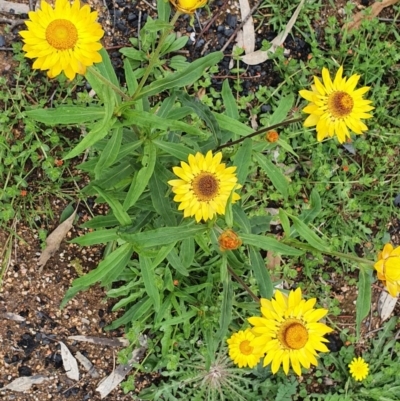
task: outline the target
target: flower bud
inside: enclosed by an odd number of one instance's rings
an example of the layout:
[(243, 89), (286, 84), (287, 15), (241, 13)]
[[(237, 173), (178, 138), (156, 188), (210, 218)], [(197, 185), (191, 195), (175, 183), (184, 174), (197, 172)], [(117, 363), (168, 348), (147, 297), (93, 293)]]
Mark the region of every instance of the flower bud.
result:
[(239, 236), (232, 230), (231, 229), (227, 229), (219, 236), (218, 241), (220, 248), (221, 251), (233, 250), (237, 249), (241, 246), (242, 242)]

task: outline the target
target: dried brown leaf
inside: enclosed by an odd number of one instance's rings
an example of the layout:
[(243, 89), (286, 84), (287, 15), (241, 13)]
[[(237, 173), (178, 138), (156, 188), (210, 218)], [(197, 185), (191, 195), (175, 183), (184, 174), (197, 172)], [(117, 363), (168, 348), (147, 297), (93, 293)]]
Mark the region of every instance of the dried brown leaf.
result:
[(77, 335), (75, 336), (69, 336), (68, 339), (70, 340), (86, 342), (97, 344), (105, 346), (120, 347), (125, 347), (129, 346), (129, 341), (126, 339), (121, 337), (119, 338), (105, 338), (89, 336), (81, 335)]
[(59, 248), (62, 241), (71, 228), (76, 215), (77, 209), (75, 209), (71, 216), (62, 223), (47, 237), (46, 242), (46, 247), (41, 254), (38, 263), (40, 267), (39, 273), (42, 269), (46, 264), (47, 262), (54, 254)]
[(41, 375), (34, 375), (36, 376), (25, 377), (27, 376), (21, 377), (20, 377), (14, 380), (6, 386), (2, 388), (2, 390), (6, 390), (5, 389), (19, 392), (23, 392), (27, 391), (35, 384), (40, 384), (45, 381), (49, 380), (49, 378), (45, 376)]
[[(255, 34), (253, 18), (250, 15), (250, 17), (243, 26), (242, 30), (243, 32), (243, 43), (242, 48), (244, 48), (246, 54), (253, 53), (255, 48)], [(251, 10), (248, 0), (239, 0), (242, 21), (250, 14)]]
[(69, 350), (68, 348), (63, 342), (59, 341), (59, 342), (61, 349), (61, 355), (63, 363), (64, 369), (68, 378), (78, 381), (79, 379), (79, 370), (77, 362), (75, 358)]
[(382, 320), (383, 321), (387, 320), (391, 315), (397, 303), (398, 299), (397, 297), (393, 297), (388, 293), (386, 291), (382, 291), (379, 298), (377, 308), (378, 306), (378, 312)]
[(355, 14), (352, 21), (344, 25), (344, 28), (348, 30), (349, 31), (359, 28), (363, 20), (368, 20), (373, 19), (373, 18), (378, 16), (381, 11), (388, 6), (396, 4), (400, 0), (384, 0), (380, 2), (375, 2), (371, 7), (371, 15), (365, 15), (365, 11), (361, 11)]

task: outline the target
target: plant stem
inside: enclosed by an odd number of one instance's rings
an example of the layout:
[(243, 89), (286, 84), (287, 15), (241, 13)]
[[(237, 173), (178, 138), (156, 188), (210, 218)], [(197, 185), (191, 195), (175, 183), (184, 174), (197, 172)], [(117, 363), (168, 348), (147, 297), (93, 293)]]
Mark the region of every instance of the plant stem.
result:
[(228, 271), (233, 278), (242, 286), (244, 290), (246, 290), (253, 300), (257, 302), (258, 304), (260, 301), (260, 300), (250, 289), (240, 277), (234, 272), (232, 268), (228, 265), (227, 267)]
[(229, 142), (225, 144), (221, 145), (216, 148), (216, 151), (223, 149), (223, 148), (231, 146), (239, 143), (243, 141), (248, 138), (251, 138), (267, 131), (283, 126), (302, 121), (304, 119), (301, 117), (293, 119), (284, 121), (273, 125), (268, 127), (265, 127), (248, 135), (242, 137), (237, 140)]
[(182, 13), (180, 11), (176, 11), (176, 12), (172, 18), (170, 23), (172, 27), (164, 29), (156, 48), (152, 54), (148, 65), (142, 78), (131, 99), (133, 101), (139, 96), (141, 91), (154, 67), (154, 66), (157, 61), (159, 57), (160, 52), (166, 38), (175, 24), (177, 20)]
[(87, 69), (94, 75), (106, 85), (110, 87), (115, 93), (119, 94), (122, 98), (126, 100), (130, 100), (129, 96), (125, 94), (122, 90), (112, 83), (98, 72), (95, 67), (91, 66)]
[(289, 245), (308, 251), (316, 253), (320, 253), (341, 258), (355, 262), (373, 267), (376, 262), (367, 259), (361, 258), (356, 256), (335, 251), (331, 251), (319, 250), (309, 245), (293, 239), (286, 238), (282, 240), (282, 243)]

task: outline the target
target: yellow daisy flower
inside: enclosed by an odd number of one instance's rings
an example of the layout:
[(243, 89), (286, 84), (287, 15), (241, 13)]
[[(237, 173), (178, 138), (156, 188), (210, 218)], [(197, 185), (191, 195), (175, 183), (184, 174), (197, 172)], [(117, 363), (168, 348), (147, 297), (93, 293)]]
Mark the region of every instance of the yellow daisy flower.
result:
[(360, 357), (356, 358), (353, 358), (352, 362), (348, 365), (349, 369), (350, 372), (352, 376), (356, 381), (360, 381), (364, 380), (367, 376), (369, 371), (369, 367), (368, 363), (366, 363), (364, 359)]
[(263, 355), (259, 346), (256, 348), (250, 345), (250, 343), (255, 337), (249, 328), (244, 331), (240, 331), (232, 335), (227, 341), (229, 348), (229, 355), (235, 364), (239, 366), (239, 368), (246, 367), (252, 368), (256, 366)]
[(68, 78), (72, 80), (76, 74), (85, 74), (87, 67), (102, 61), (99, 51), (103, 46), (98, 41), (103, 37), (104, 32), (100, 24), (96, 22), (98, 12), (91, 12), (89, 5), (80, 6), (80, 0), (75, 0), (71, 6), (68, 0), (56, 0), (54, 9), (46, 1), (42, 0), (40, 10), (33, 12), (29, 12), (29, 19), (26, 23), (28, 30), (20, 32), (25, 44), (23, 48), (27, 58), (37, 58), (33, 64), (33, 69), (48, 70), (47, 74), (51, 78), (56, 77), (63, 71)]
[(170, 0), (171, 4), (178, 10), (183, 13), (188, 14), (192, 14), (196, 11), (195, 10), (202, 7), (206, 4), (208, 0)]
[[(168, 181), (168, 184), (172, 186), (172, 191), (176, 194), (173, 201), (180, 202), (178, 210), (184, 210), (184, 217), (195, 216), (196, 221), (212, 219), (215, 214), (225, 215), (226, 204), (230, 195), (233, 190), (241, 187), (237, 182), (237, 178), (235, 174), (236, 167), (226, 167), (225, 163), (221, 163), (222, 153), (220, 152), (213, 156), (211, 150), (205, 156), (198, 152), (196, 155), (189, 155), (188, 162), (181, 162), (181, 167), (174, 167), (173, 172), (180, 178)], [(236, 202), (240, 197), (235, 191), (232, 195), (232, 203)]]
[(341, 66), (332, 82), (328, 69), (323, 68), (322, 73), (323, 84), (315, 75), (312, 91), (304, 90), (299, 91), (300, 96), (312, 103), (303, 109), (303, 112), (310, 114), (304, 122), (305, 127), (316, 126), (317, 136), (317, 140), (321, 141), (326, 138), (336, 135), (340, 143), (346, 142), (346, 138), (350, 138), (350, 134), (349, 129), (357, 134), (361, 134), (369, 129), (360, 119), (367, 119), (373, 117), (368, 112), (375, 108), (371, 105), (372, 101), (363, 99), (363, 95), (369, 90), (369, 87), (363, 87), (356, 90), (355, 89), (361, 75), (354, 74), (348, 79), (342, 77), (343, 67)]
[(395, 248), (390, 244), (386, 244), (383, 249), (378, 255), (378, 260), (373, 267), (377, 270), (377, 275), (379, 280), (382, 280), (388, 291), (392, 297), (397, 297), (398, 293), (400, 293), (400, 246)]
[(264, 361), (264, 366), (271, 364), (271, 370), (274, 375), (282, 364), (284, 372), (288, 375), (290, 364), (297, 375), (301, 376), (301, 366), (309, 369), (311, 364), (317, 366), (317, 352), (330, 352), (324, 343), (329, 341), (322, 336), (334, 330), (324, 324), (317, 322), (329, 312), (325, 309), (313, 309), (317, 299), (303, 300), (300, 288), (290, 292), (288, 296), (277, 290), (273, 300), (261, 299), (261, 309), (262, 317), (252, 317), (247, 320), (254, 326), (252, 332), (256, 337), (249, 345), (256, 347), (262, 347), (262, 351), (266, 353)]

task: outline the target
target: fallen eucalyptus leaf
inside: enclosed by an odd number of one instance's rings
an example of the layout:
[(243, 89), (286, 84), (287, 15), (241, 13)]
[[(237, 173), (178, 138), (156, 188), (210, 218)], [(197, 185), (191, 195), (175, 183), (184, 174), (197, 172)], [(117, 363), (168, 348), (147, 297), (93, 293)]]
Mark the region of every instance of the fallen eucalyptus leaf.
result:
[(367, 16), (363, 10), (355, 14), (352, 21), (344, 25), (344, 29), (351, 31), (359, 28), (363, 20), (370, 20), (378, 16), (381, 11), (388, 6), (396, 4), (400, 0), (384, 0), (380, 2), (375, 2), (371, 7), (371, 14)]
[(62, 241), (71, 228), (75, 217), (77, 212), (77, 207), (72, 215), (62, 223), (47, 237), (46, 242), (46, 247), (41, 254), (39, 259), (37, 263), (40, 267), (39, 272), (40, 273), (47, 262), (54, 254), (59, 248)]
[(88, 358), (87, 358), (82, 354), (78, 351), (76, 354), (76, 358), (81, 364), (84, 368), (89, 374), (90, 376), (94, 378), (98, 378), (100, 376), (99, 375), (93, 364), (92, 364)]
[(378, 311), (379, 315), (383, 321), (387, 320), (391, 315), (397, 303), (398, 299), (397, 297), (393, 297), (388, 293), (386, 291), (382, 291), (379, 298), (377, 308), (378, 306)]
[(64, 343), (60, 341), (59, 342), (59, 343), (61, 347), (61, 355), (63, 363), (64, 369), (68, 378), (78, 381), (79, 379), (79, 370), (77, 362), (75, 358)]
[[(243, 39), (242, 47), (245, 51), (246, 55), (247, 54), (253, 53), (255, 48), (255, 34), (253, 18), (250, 16), (243, 26), (242, 30), (243, 32), (242, 41)], [(240, 9), (241, 15), (242, 21), (250, 14), (251, 10), (248, 0), (239, 0)]]
[(101, 381), (95, 391), (100, 392), (100, 398), (102, 399), (104, 398), (123, 381), (126, 375), (131, 371), (133, 364), (139, 362), (148, 347), (142, 346), (134, 350), (133, 350), (131, 359), (129, 360), (127, 364), (117, 366), (117, 368), (108, 376)]
[(129, 341), (126, 339), (121, 337), (117, 338), (106, 338), (87, 336), (82, 335), (79, 335), (75, 336), (69, 336), (68, 339), (71, 340), (86, 342), (107, 346), (118, 347), (125, 347), (129, 346)]
[(34, 375), (36, 376), (32, 376), (26, 377), (27, 376), (20, 377), (14, 380), (6, 386), (1, 389), (1, 390), (5, 390), (5, 389), (19, 392), (23, 392), (27, 391), (35, 384), (40, 384), (45, 381), (50, 380), (48, 377), (41, 375)]
[(6, 312), (2, 314), (5, 319), (11, 320), (19, 322), (24, 322), (26, 319), (23, 317), (17, 314), (9, 312)]
[(267, 51), (258, 50), (252, 53), (247, 54), (241, 57), (242, 61), (249, 65), (256, 65), (261, 63), (269, 59), (269, 53), (275, 53), (276, 49), (283, 44), (291, 30), (297, 19), (300, 11), (303, 6), (305, 0), (301, 0), (300, 4), (299, 4), (294, 13), (290, 19), (284, 31), (279, 33), (271, 42), (271, 48)]

